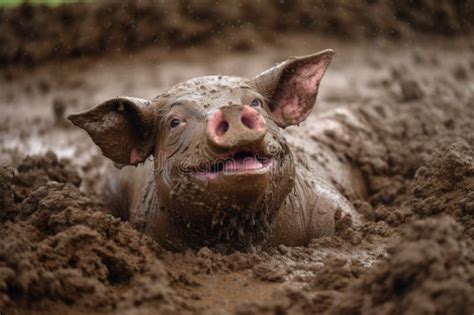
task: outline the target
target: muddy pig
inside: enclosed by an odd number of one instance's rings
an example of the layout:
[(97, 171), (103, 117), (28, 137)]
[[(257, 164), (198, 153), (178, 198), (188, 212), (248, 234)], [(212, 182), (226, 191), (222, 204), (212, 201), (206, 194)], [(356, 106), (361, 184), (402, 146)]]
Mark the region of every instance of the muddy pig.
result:
[[(211, 76), (199, 77), (179, 84), (150, 101), (131, 97), (113, 98), (86, 111), (67, 117), (76, 125), (85, 130), (106, 156), (117, 164), (140, 166), (123, 168), (108, 181), (106, 192), (109, 207), (113, 213), (129, 221), (137, 228), (169, 247), (192, 247), (221, 244), (242, 247), (260, 243), (275, 245), (303, 245), (313, 238), (334, 234), (337, 220), (348, 215), (355, 216), (351, 203), (341, 192), (362, 198), (364, 194), (361, 175), (350, 163), (341, 162), (330, 149), (321, 148), (321, 153), (328, 162), (324, 168), (320, 166), (310, 167), (303, 156), (296, 156), (292, 145), (283, 134), (286, 127), (299, 124), (308, 117), (314, 107), (320, 83), (334, 55), (333, 50), (325, 50), (318, 53), (301, 57), (292, 57), (251, 79), (228, 76)], [(326, 121), (309, 128), (339, 132), (337, 124)]]

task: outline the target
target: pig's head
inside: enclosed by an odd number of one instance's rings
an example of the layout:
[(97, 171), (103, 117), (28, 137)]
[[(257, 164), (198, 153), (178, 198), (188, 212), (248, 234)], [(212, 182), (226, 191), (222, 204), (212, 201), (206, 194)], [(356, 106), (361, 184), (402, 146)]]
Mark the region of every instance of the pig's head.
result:
[(294, 186), (295, 167), (291, 151), (280, 129), (301, 123), (310, 113), (315, 103), (320, 83), (334, 53), (329, 49), (316, 54), (289, 59), (251, 79), (225, 76), (210, 76), (193, 79), (177, 85), (151, 101), (128, 97), (120, 97), (109, 100), (85, 112), (68, 116), (74, 124), (86, 130), (92, 139), (101, 149), (104, 155), (116, 163), (124, 165), (137, 165), (153, 155), (155, 183), (162, 208), (174, 222), (190, 230), (195, 237), (203, 237), (211, 241), (227, 239), (238, 240), (260, 237), (267, 231), (272, 219)]

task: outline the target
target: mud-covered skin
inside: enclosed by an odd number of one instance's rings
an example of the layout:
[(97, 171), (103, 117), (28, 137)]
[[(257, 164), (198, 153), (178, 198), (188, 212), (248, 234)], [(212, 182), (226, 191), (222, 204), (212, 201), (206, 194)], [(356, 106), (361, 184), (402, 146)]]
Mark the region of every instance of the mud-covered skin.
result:
[[(310, 113), (315, 103), (320, 82), (330, 62), (333, 52), (329, 50), (316, 54), (287, 60), (252, 79), (224, 76), (212, 76), (196, 78), (177, 85), (151, 101), (125, 97), (110, 100), (86, 112), (69, 116), (75, 124), (85, 129), (107, 157), (120, 164), (138, 165), (153, 155), (153, 162), (148, 162), (136, 169), (126, 169), (108, 190), (124, 199), (121, 205), (115, 201), (112, 206), (115, 212), (162, 243), (173, 247), (211, 245), (223, 243), (241, 247), (266, 241), (272, 244), (303, 245), (313, 238), (333, 234), (337, 218), (353, 213), (352, 207), (344, 195), (362, 197), (364, 193), (359, 174), (348, 161), (339, 159), (332, 150), (324, 147), (322, 153), (331, 168), (329, 172), (319, 165), (308, 165), (304, 154), (295, 157), (293, 148), (282, 133), (283, 128), (301, 123)], [(335, 118), (332, 123), (314, 126), (323, 136), (329, 130), (341, 137), (345, 136), (343, 127)]]

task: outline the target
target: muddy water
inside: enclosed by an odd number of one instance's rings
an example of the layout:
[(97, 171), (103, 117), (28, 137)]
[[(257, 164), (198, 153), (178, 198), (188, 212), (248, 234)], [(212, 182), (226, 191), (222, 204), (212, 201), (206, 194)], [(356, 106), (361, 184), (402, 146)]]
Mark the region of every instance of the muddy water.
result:
[[(176, 313), (207, 313), (270, 314), (282, 312), (312, 314), (321, 312), (342, 313), (353, 312), (396, 313), (408, 309), (414, 312), (473, 313), (474, 257), (472, 216), (474, 207), (474, 125), (474, 56), (467, 38), (455, 41), (369, 42), (350, 43), (310, 36), (289, 35), (281, 38), (281, 45), (261, 45), (246, 53), (231, 52), (225, 44), (215, 43), (208, 47), (168, 51), (152, 48), (130, 55), (117, 55), (41, 65), (32, 70), (13, 68), (0, 70), (0, 100), (2, 111), (0, 119), (0, 162), (2, 166), (0, 192), (0, 311), (27, 312), (32, 309), (44, 311), (104, 311), (135, 314), (163, 312)], [(302, 141), (301, 133), (312, 134), (314, 118), (335, 110), (345, 119), (355, 114), (364, 125), (347, 124), (367, 139), (366, 146), (341, 145), (340, 150), (364, 171), (370, 199), (355, 203), (364, 220), (359, 227), (339, 226), (337, 236), (315, 240), (305, 247), (255, 248), (255, 252), (223, 254), (224, 249), (216, 248), (174, 253), (166, 251), (128, 225), (106, 215), (97, 197), (107, 161), (84, 133), (64, 120), (65, 114), (82, 110), (111, 97), (122, 95), (152, 98), (174, 84), (200, 75), (221, 74), (252, 76), (289, 56), (311, 53), (326, 48), (336, 49), (336, 56), (322, 83), (315, 113), (299, 128), (288, 128), (287, 135), (299, 148), (317, 156), (312, 144)], [(24, 160), (25, 155), (40, 155)]]

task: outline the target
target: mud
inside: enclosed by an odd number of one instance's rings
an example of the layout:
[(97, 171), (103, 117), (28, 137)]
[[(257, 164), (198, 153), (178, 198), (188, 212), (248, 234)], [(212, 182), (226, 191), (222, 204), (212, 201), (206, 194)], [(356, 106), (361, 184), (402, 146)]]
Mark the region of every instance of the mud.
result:
[(463, 227), (448, 216), (439, 218), (416, 221), (410, 224), (403, 233), (403, 238), (402, 242), (389, 250), (390, 258), (374, 266), (370, 273), (363, 274), (354, 285), (348, 287), (346, 291), (333, 305), (329, 312), (335, 314), (360, 313), (385, 314), (394, 314), (402, 312), (408, 312), (414, 314), (427, 313), (467, 314), (472, 311), (474, 304), (472, 297), (474, 292), (473, 285), (474, 256), (472, 250), (472, 238), (463, 238)]
[[(262, 1), (240, 0), (236, 3), (191, 0), (187, 1), (119, 1), (107, 0), (94, 3), (73, 3), (56, 7), (24, 5), (18, 7), (0, 9), (0, 64), (19, 63), (30, 65), (46, 60), (61, 57), (76, 57), (107, 52), (127, 51), (147, 46), (166, 48), (201, 44), (226, 39), (227, 49), (238, 51), (252, 50), (260, 41), (279, 42), (275, 32), (286, 32), (291, 31), (324, 34), (353, 38), (380, 37), (396, 39), (410, 37), (417, 33), (450, 35), (469, 34), (474, 30), (474, 4), (470, 1), (439, 2), (434, 0), (412, 1), (377, 1), (361, 0), (352, 2), (319, 0), (279, 1), (268, 0)], [(63, 32), (66, 27), (67, 35)]]
[[(472, 38), (418, 40), (394, 43), (383, 40), (351, 42), (311, 35), (286, 34), (278, 37), (282, 45), (257, 42), (251, 51), (225, 52), (221, 43), (211, 43), (207, 46), (164, 51), (158, 47), (129, 54), (119, 54), (39, 65), (33, 69), (11, 67), (0, 71), (0, 101), (2, 108), (0, 124), (0, 313), (5, 314), (106, 312), (125, 314), (153, 314), (159, 312), (173, 314), (302, 314), (383, 313), (470, 314), (474, 311), (473, 188), (474, 102)], [(116, 95), (135, 95), (150, 99), (173, 84), (201, 75), (219, 73), (251, 77), (288, 56), (315, 52), (324, 48), (334, 48), (336, 56), (321, 86), (316, 110), (299, 129), (290, 126), (286, 132), (300, 151), (307, 151), (321, 166), (325, 163), (314, 142), (301, 142), (301, 133), (312, 135), (314, 119), (336, 109), (345, 126), (364, 141), (334, 141), (338, 136), (330, 132), (318, 145), (332, 146), (342, 160), (351, 160), (362, 170), (368, 190), (368, 199), (352, 201), (361, 215), (362, 225), (351, 225), (343, 220), (338, 224), (336, 236), (313, 239), (307, 247), (252, 247), (246, 252), (231, 252), (220, 246), (175, 252), (165, 250), (126, 223), (109, 215), (99, 199), (100, 183), (104, 179), (107, 162), (85, 134), (63, 121), (64, 115), (86, 109)]]
[[(51, 300), (68, 305), (98, 309), (113, 309), (120, 299), (114, 289), (125, 284), (131, 284), (137, 276), (149, 272), (156, 272), (162, 267), (157, 259), (159, 249), (145, 237), (132, 229), (125, 223), (104, 213), (103, 208), (96, 199), (92, 199), (79, 191), (80, 177), (64, 161), (59, 161), (54, 153), (50, 152), (43, 157), (26, 157), (15, 170), (4, 166), (1, 171), (2, 183), (9, 185), (2, 188), (1, 246), (0, 250), (1, 264), (1, 309), (6, 311), (14, 304), (19, 306), (28, 307), (37, 303), (39, 308), (49, 308), (48, 304)], [(167, 277), (164, 271), (154, 277), (166, 286)]]

